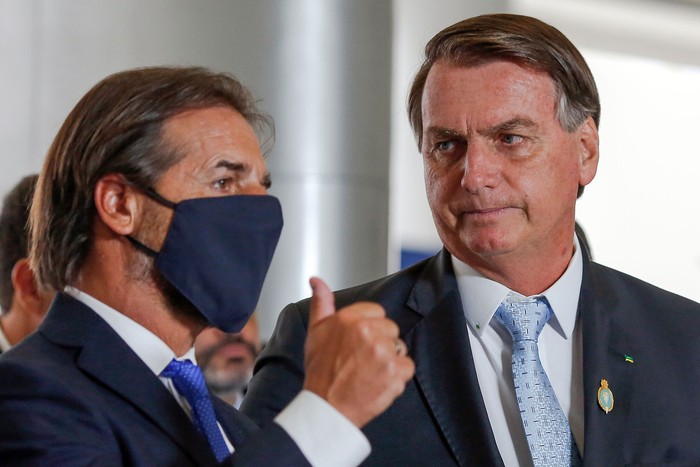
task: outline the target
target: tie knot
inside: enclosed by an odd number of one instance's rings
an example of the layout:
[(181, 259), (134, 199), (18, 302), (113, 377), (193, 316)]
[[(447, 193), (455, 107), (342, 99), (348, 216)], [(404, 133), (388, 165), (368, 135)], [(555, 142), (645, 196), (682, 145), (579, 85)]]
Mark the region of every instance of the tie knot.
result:
[(199, 367), (188, 360), (181, 361), (173, 359), (162, 372), (160, 376), (170, 378), (178, 391), (189, 400), (193, 397), (196, 398), (209, 397), (205, 380)]
[(537, 341), (540, 333), (551, 316), (552, 312), (546, 300), (542, 296), (522, 301), (510, 301), (508, 298), (501, 303), (494, 316), (506, 327), (511, 334), (514, 342), (525, 340)]

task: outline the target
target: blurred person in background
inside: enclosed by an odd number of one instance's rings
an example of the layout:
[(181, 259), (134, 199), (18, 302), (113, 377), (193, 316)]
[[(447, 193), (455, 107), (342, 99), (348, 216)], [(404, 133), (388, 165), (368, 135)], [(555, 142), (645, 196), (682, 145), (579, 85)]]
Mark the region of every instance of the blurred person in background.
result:
[(5, 196), (0, 217), (0, 305), (2, 309), (0, 316), (0, 352), (5, 352), (35, 330), (45, 315), (54, 294), (40, 291), (28, 260), (28, 220), (31, 203), (38, 175), (30, 175), (25, 177)]
[(258, 328), (257, 315), (254, 313), (248, 322), (239, 333), (227, 333), (211, 326), (197, 336), (195, 343), (196, 360), (202, 369), (208, 387), (214, 394), (235, 407), (239, 409), (253, 373), (254, 363), (262, 347)]

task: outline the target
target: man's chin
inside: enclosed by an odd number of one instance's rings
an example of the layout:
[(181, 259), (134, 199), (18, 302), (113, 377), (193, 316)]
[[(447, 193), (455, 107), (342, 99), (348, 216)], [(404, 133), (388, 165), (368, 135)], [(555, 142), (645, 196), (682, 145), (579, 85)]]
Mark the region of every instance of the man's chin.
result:
[(205, 377), (207, 384), (212, 391), (218, 394), (225, 394), (242, 393), (247, 387), (251, 378), (246, 376), (242, 377), (231, 378), (230, 376), (223, 376), (213, 375), (205, 371)]
[(500, 256), (512, 253), (516, 248), (515, 242), (511, 236), (498, 232), (498, 235), (474, 235), (462, 238), (459, 244), (453, 250), (457, 252), (455, 256), (475, 257), (487, 259), (494, 259)]

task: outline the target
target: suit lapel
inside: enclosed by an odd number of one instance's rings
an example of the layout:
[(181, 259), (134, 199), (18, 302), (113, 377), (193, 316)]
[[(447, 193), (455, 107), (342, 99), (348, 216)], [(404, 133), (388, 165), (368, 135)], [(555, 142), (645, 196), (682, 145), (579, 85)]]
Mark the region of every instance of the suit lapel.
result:
[(416, 365), (416, 381), (456, 459), (460, 465), (503, 465), (492, 432), (479, 387), (467, 334), (466, 323), (456, 282), (449, 261), (449, 255), (444, 251), (433, 259), (411, 293), (408, 306), (424, 317), (403, 336)]
[(207, 442), (196, 430), (194, 425), (163, 384), (150, 370), (145, 364), (103, 320), (87, 306), (69, 297), (60, 295), (56, 300), (50, 314), (42, 325), (42, 331), (50, 339), (64, 344), (82, 348), (79, 353), (76, 364), (83, 371), (98, 381), (111, 391), (117, 394), (134, 407), (190, 455), (196, 465), (211, 465), (217, 463)]
[[(624, 459), (624, 450), (632, 392), (634, 387), (634, 364), (626, 361), (626, 356), (635, 356), (637, 343), (630, 340), (624, 326), (630, 325), (625, 320), (627, 304), (614, 291), (606, 281), (602, 280), (596, 272), (597, 266), (584, 260), (584, 273), (579, 305), (583, 329), (584, 419), (585, 442), (584, 457), (586, 465), (609, 465), (613, 459)], [(602, 379), (606, 379), (614, 397), (614, 407), (607, 415), (599, 405), (597, 395)]]
[(233, 446), (241, 446), (244, 441), (250, 433), (258, 430), (258, 427), (244, 415), (228, 403), (215, 396), (210, 392), (217, 419), (224, 432)]

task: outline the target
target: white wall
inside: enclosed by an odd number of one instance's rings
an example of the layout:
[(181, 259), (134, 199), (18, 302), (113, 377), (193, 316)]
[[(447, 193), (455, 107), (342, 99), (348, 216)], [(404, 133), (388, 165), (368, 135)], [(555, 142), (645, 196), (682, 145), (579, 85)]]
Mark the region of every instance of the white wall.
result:
[(274, 49), (275, 36), (261, 42), (255, 33), (267, 19), (261, 4), (274, 4), (274, 0), (258, 0), (253, 7), (245, 2), (224, 2), (213, 0), (121, 0), (113, 2), (97, 2), (90, 0), (1, 0), (0, 5), (0, 93), (1, 97), (0, 116), (0, 192), (4, 193), (25, 174), (39, 170), (46, 151), (64, 118), (80, 97), (95, 83), (110, 73), (131, 67), (164, 64), (186, 64), (210, 66), (219, 70), (233, 72), (254, 88), (260, 81), (260, 55), (250, 52), (257, 48)]
[(700, 212), (700, 194), (696, 185), (697, 175), (700, 170), (700, 146), (693, 142), (698, 131), (700, 100), (700, 67), (684, 66), (667, 62), (586, 49), (585, 53), (599, 85), (603, 109), (600, 133), (601, 160), (598, 175), (579, 202), (577, 217), (586, 230), (595, 258), (601, 262), (693, 299), (700, 300), (700, 219), (695, 213)]

